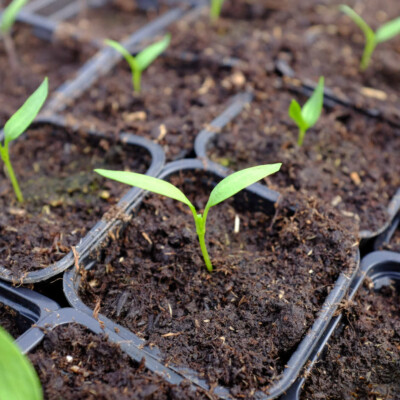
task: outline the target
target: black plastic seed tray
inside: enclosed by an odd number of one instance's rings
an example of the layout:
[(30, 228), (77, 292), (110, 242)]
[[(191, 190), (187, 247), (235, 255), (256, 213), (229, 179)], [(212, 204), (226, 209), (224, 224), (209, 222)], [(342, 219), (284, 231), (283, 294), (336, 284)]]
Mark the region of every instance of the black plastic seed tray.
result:
[[(274, 399), (285, 393), (295, 380), (326, 329), (338, 306), (348, 290), (352, 277), (342, 273), (325, 301), (320, 312), (313, 325), (287, 363), (287, 367), (278, 381), (270, 388), (269, 395), (258, 391), (254, 398), (259, 399)], [(165, 179), (172, 175), (188, 170), (200, 170), (208, 172), (218, 180), (226, 176), (229, 172), (225, 168), (209, 161), (204, 163), (200, 160), (192, 160), (188, 159), (174, 162), (166, 165), (159, 177)], [(78, 292), (80, 281), (80, 274), (74, 268), (64, 273), (64, 292), (70, 304), (75, 308), (89, 315), (93, 313), (92, 309), (85, 305), (80, 298)], [(144, 358), (153, 358), (159, 362), (163, 361), (159, 349), (144, 347), (144, 341), (133, 333), (102, 315), (98, 317), (103, 321), (110, 330), (117, 329), (121, 337), (141, 349)], [(274, 204), (278, 198), (279, 194), (260, 184), (254, 184), (245, 190), (246, 195), (252, 196), (264, 211), (269, 210), (273, 213)], [(209, 389), (207, 383), (194, 371), (169, 364), (170, 368), (205, 390)], [(221, 398), (227, 399), (232, 397), (226, 388), (218, 386), (212, 392)], [(92, 268), (96, 261), (85, 264), (86, 269)], [(136, 206), (140, 206), (139, 201)]]
[(28, 289), (20, 287), (14, 287), (7, 283), (0, 281), (0, 303), (10, 308), (18, 313), (18, 316), (15, 321), (20, 327), (28, 332), (33, 330), (32, 325), (38, 324), (53, 312), (59, 309), (59, 305), (52, 300), (38, 293)]
[[(366, 277), (370, 278), (376, 290), (395, 282), (400, 291), (400, 254), (387, 251), (377, 251), (371, 253), (364, 257), (361, 263), (360, 268), (351, 283), (349, 293), (345, 300), (352, 300), (356, 294)], [(336, 329), (339, 329), (342, 316), (341, 314), (331, 320), (327, 328), (316, 347), (313, 351), (307, 363), (307, 367), (300, 378), (296, 382), (281, 400), (299, 400), (302, 388), (306, 380), (305, 376), (309, 375), (317, 362), (323, 355), (324, 349), (329, 345), (329, 341)]]
[[(93, 227), (79, 243), (77, 243), (76, 250), (80, 259), (83, 259), (93, 248), (97, 243), (102, 241), (109, 231), (119, 226), (124, 218), (130, 211), (132, 207), (140, 196), (142, 192), (138, 188), (133, 188), (125, 193), (116, 206), (121, 212), (117, 217), (102, 219), (96, 223)], [(45, 281), (61, 273), (74, 264), (74, 256), (71, 250), (67, 255), (57, 262), (43, 269), (27, 273), (20, 276), (16, 276), (3, 266), (0, 266), (0, 279), (11, 282), (22, 284), (27, 284)], [(165, 156), (163, 150), (159, 145), (141, 137), (128, 133), (121, 133), (116, 143), (122, 144), (138, 148), (150, 156), (150, 164), (146, 174), (151, 176), (155, 176), (160, 172), (164, 165), (165, 161)], [(67, 127), (65, 121), (60, 117), (55, 116), (51, 118), (42, 118), (36, 121), (34, 125), (44, 124), (53, 126), (57, 128)], [(105, 136), (97, 132), (87, 132), (94, 140), (99, 141)], [(81, 128), (75, 125), (74, 129), (77, 131)], [(20, 140), (24, 140), (22, 135)]]

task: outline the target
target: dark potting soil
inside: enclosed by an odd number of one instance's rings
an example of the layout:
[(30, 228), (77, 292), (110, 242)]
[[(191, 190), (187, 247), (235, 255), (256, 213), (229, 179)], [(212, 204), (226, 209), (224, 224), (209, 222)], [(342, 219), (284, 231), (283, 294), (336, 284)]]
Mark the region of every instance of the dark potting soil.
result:
[(18, 322), (21, 318), (18, 312), (5, 305), (0, 302), (0, 326), (4, 329), (14, 338), (18, 338), (25, 330)]
[(37, 88), (46, 76), (49, 77), (50, 93), (58, 87), (67, 79), (72, 78), (77, 69), (85, 62), (89, 55), (83, 55), (77, 50), (70, 50), (66, 48), (60, 43), (53, 43), (37, 38), (34, 34), (32, 28), (24, 24), (17, 23), (12, 34), (20, 66), (19, 71), (12, 68), (6, 55), (3, 41), (0, 41), (0, 64), (2, 67), (0, 70), (0, 126), (4, 125), (7, 120), (25, 101)]
[(237, 170), (253, 165), (277, 162), (283, 162), (281, 173), (272, 176), (268, 179), (274, 185), (281, 187), (293, 186), (297, 189), (303, 189), (337, 208), (342, 212), (351, 215), (360, 221), (361, 229), (374, 231), (380, 228), (388, 219), (387, 206), (392, 197), (400, 186), (400, 165), (398, 161), (398, 155), (400, 151), (400, 130), (376, 119), (370, 118), (346, 108), (338, 107), (331, 109), (324, 109), (316, 125), (307, 132), (302, 147), (297, 146), (298, 129), (288, 115), (288, 111), (291, 99), (295, 99), (303, 105), (307, 98), (288, 91), (279, 79), (270, 78), (268, 85), (259, 86), (254, 101), (231, 123), (218, 134), (208, 148), (208, 156), (213, 160)]
[(17, 202), (9, 180), (2, 174), (0, 184), (0, 208), (3, 212), (0, 217), (0, 264), (15, 274), (22, 275), (29, 271), (45, 268), (65, 256), (71, 249), (121, 196), (129, 187), (102, 178), (93, 172), (93, 168), (105, 168), (121, 170), (127, 169), (138, 172), (144, 173), (150, 162), (150, 155), (141, 148), (118, 144), (111, 139), (94, 140), (83, 134), (47, 125), (43, 125), (35, 129), (31, 129), (10, 147), (10, 157), (26, 203), (22, 204)]
[(326, 355), (314, 368), (306, 384), (302, 398), (307, 400), (316, 399), (377, 399), (394, 400), (400, 398), (400, 313), (399, 308), (400, 296), (398, 290), (392, 286), (383, 288), (378, 292), (374, 292), (372, 282), (367, 281), (361, 289), (355, 301), (345, 312), (345, 326), (336, 333), (329, 342)]
[(66, 326), (57, 327), (54, 331), (47, 333), (42, 343), (30, 353), (29, 357), (38, 373), (43, 389), (45, 399), (52, 400), (58, 399), (71, 400), (81, 399), (112, 400), (136, 399), (141, 400), (204, 399), (211, 398), (198, 391), (193, 393), (185, 382), (178, 387), (167, 383), (161, 378), (146, 369), (143, 362), (137, 363), (124, 354), (119, 346), (108, 341), (104, 335), (96, 335), (80, 326), (71, 324)]
[(384, 23), (400, 16), (400, 1), (388, 1), (383, 3), (373, 0), (353, 0), (344, 2), (340, 0), (332, 0), (313, 5), (299, 13), (295, 8), (292, 12), (276, 13), (274, 18), (275, 32), (275, 38), (279, 49), (277, 58), (286, 62), (294, 69), (295, 75), (302, 79), (317, 81), (320, 76), (325, 76), (327, 86), (343, 98), (351, 100), (355, 105), (378, 110), (400, 123), (400, 84), (398, 78), (398, 66), (400, 62), (400, 35), (377, 46), (372, 57), (371, 63), (367, 70), (362, 72), (359, 67), (365, 41), (363, 33), (351, 19), (338, 10), (338, 5), (345, 3), (354, 8), (374, 30)]
[[(158, 197), (153, 195), (146, 199), (120, 240), (113, 241), (104, 248), (104, 259), (84, 274), (79, 295), (90, 306), (100, 305), (100, 312), (144, 338), (149, 346), (158, 346), (165, 356), (163, 361), (189, 367), (197, 371), (213, 385), (217, 383), (227, 386), (234, 395), (249, 398), (258, 389), (266, 391), (280, 376), (287, 362), (313, 322), (324, 300), (341, 272), (349, 273), (355, 264), (356, 238), (346, 228), (348, 221), (314, 199), (307, 201), (302, 195), (289, 192), (284, 194), (274, 215), (265, 214), (266, 204), (250, 203), (243, 192), (211, 209), (208, 218), (206, 239), (215, 270), (211, 274), (207, 272), (199, 249), (192, 216), (186, 206), (172, 200)], [(196, 174), (188, 172), (172, 177), (172, 182), (182, 189), (198, 210), (203, 208), (211, 191), (210, 178), (199, 170)], [(235, 218), (240, 220), (239, 233), (234, 233)], [(294, 214), (289, 209), (289, 205), (298, 207)]]
[(105, 77), (101, 79), (79, 99), (66, 110), (69, 119), (81, 121), (88, 127), (95, 127), (104, 132), (117, 133), (121, 131), (127, 131), (143, 136), (160, 143), (166, 152), (168, 160), (182, 158), (193, 152), (193, 146), (194, 136), (209, 123), (223, 108), (234, 90), (243, 88), (244, 82), (240, 82), (240, 87), (235, 87), (234, 78), (229, 71), (159, 59), (143, 73), (142, 84), (142, 92), (138, 95), (133, 92), (131, 73), (127, 64), (124, 60)]
[(79, 40), (88, 43), (95, 41), (102, 46), (104, 39), (112, 39), (117, 41), (121, 41), (126, 38), (158, 16), (165, 12), (168, 8), (164, 2), (160, 2), (159, 8), (151, 8), (147, 10), (140, 9), (134, 1), (127, 2), (120, 4), (114, 1), (106, 4), (100, 7), (92, 8), (93, 7), (85, 8), (83, 6), (81, 12), (76, 16), (63, 22), (59, 27), (57, 36), (62, 36), (69, 33), (73, 35), (78, 34)]

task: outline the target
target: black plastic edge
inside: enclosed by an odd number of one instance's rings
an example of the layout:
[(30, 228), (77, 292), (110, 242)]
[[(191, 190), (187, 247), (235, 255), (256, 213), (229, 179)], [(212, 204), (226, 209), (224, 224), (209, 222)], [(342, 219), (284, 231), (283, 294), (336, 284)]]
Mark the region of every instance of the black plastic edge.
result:
[[(295, 380), (324, 332), (349, 288), (352, 278), (359, 269), (355, 268), (351, 275), (341, 274), (326, 299), (314, 323), (290, 359), (282, 376), (270, 389), (268, 395), (258, 391), (253, 398), (265, 400), (277, 398), (287, 390)], [(229, 174), (227, 169), (209, 161), (205, 162), (199, 160), (184, 159), (167, 164), (158, 177), (163, 180), (172, 174), (185, 170), (203, 170), (211, 173), (221, 179)], [(64, 273), (64, 292), (69, 303), (75, 308), (89, 315), (93, 314), (93, 310), (83, 303), (79, 297), (78, 292), (80, 277), (75, 268)], [(161, 363), (161, 355), (158, 349), (143, 347), (144, 341), (125, 328), (119, 325), (102, 315), (101, 318), (110, 329), (118, 328), (120, 337), (140, 348), (145, 358), (152, 357)], [(273, 204), (278, 200), (279, 193), (270, 190), (264, 185), (256, 183), (245, 190), (263, 198)], [(196, 372), (169, 364), (169, 367), (205, 390), (209, 389), (208, 384), (197, 376)], [(232, 398), (226, 388), (219, 386), (213, 389), (213, 393), (224, 399)], [(95, 262), (85, 266), (90, 269)], [(139, 207), (140, 201), (136, 206)], [(359, 261), (357, 258), (357, 266)]]
[[(53, 312), (60, 308), (56, 302), (32, 290), (20, 287), (14, 287), (7, 283), (0, 281), (0, 302), (14, 310), (32, 324), (37, 324)], [(29, 328), (24, 334), (30, 330), (34, 328)]]
[[(84, 313), (72, 308), (62, 308), (51, 313), (37, 323), (35, 327), (25, 333), (15, 341), (23, 353), (27, 353), (35, 348), (43, 339), (48, 331), (54, 330), (58, 326), (74, 323), (78, 324), (88, 329), (95, 334), (105, 334), (110, 342), (118, 344), (125, 353), (131, 358), (139, 363), (142, 361), (143, 356), (139, 349), (135, 346), (123, 339), (113, 330), (103, 326), (102, 322), (91, 317)], [(153, 359), (145, 358), (145, 365), (149, 370), (155, 373), (171, 384), (178, 385), (185, 379)], [(191, 389), (195, 390), (194, 385)]]
[[(388, 283), (388, 281), (394, 279), (400, 281), (400, 253), (385, 251), (376, 251), (369, 254), (362, 259), (360, 267), (351, 283), (349, 293), (345, 300), (352, 300), (366, 277), (368, 277), (374, 282), (374, 286), (378, 288)], [(342, 316), (341, 314), (331, 320), (326, 330), (320, 340), (317, 347), (313, 351), (307, 363), (307, 367), (302, 375), (287, 392), (280, 400), (299, 400), (303, 386), (306, 381), (308, 375), (312, 373), (312, 369), (320, 359), (323, 352), (335, 330), (340, 323)]]
[[(116, 205), (121, 212), (120, 216), (117, 218), (98, 221), (84, 237), (77, 243), (76, 250), (80, 260), (81, 260), (92, 251), (110, 230), (121, 224), (125, 216), (130, 213), (132, 206), (140, 195), (143, 192), (137, 188), (132, 188), (126, 192)], [(0, 279), (10, 282), (22, 284), (27, 284), (45, 281), (63, 272), (74, 264), (74, 256), (71, 250), (67, 255), (57, 262), (41, 270), (30, 272), (21, 276), (15, 276), (9, 270), (0, 265)], [(144, 138), (128, 133), (121, 133), (117, 140), (132, 146), (141, 147), (148, 152), (151, 158), (150, 165), (146, 173), (147, 175), (156, 176), (161, 170), (165, 163), (165, 155), (162, 149), (159, 145)], [(51, 117), (41, 118), (36, 120), (33, 126), (41, 124), (49, 124), (61, 128), (65, 128), (79, 130), (79, 125), (69, 126), (62, 117), (56, 116)], [(93, 136), (107, 138), (107, 136), (100, 133), (84, 129), (82, 130)]]

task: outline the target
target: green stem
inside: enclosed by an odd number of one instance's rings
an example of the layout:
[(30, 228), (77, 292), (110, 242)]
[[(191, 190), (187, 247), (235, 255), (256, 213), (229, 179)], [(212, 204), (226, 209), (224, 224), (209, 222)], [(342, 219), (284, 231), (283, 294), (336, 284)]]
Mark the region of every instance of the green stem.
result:
[(133, 71), (132, 78), (133, 82), (134, 92), (138, 94), (141, 92), (141, 77), (142, 73), (140, 70), (136, 69), (134, 70)]
[(223, 0), (211, 0), (210, 17), (211, 21), (214, 23), (217, 21), (220, 15), (223, 2), (225, 1)]
[(376, 44), (375, 40), (367, 40), (366, 43), (363, 53), (361, 62), (360, 67), (362, 71), (365, 71), (370, 63), (371, 57), (375, 49), (376, 45)]
[(208, 271), (211, 272), (213, 271), (213, 267), (210, 260), (207, 248), (205, 242), (205, 219), (201, 214), (197, 214), (197, 215), (193, 212), (196, 226), (196, 231), (198, 235), (200, 246), (205, 263)]
[(299, 129), (299, 133), (298, 140), (297, 142), (298, 146), (302, 146), (304, 139), (304, 135), (305, 137), (306, 130), (302, 129)]
[(3, 161), (6, 167), (10, 181), (11, 181), (14, 191), (18, 201), (23, 204), (24, 200), (24, 199), (17, 180), (11, 163), (9, 158), (8, 147), (7, 143), (4, 147), (0, 147), (0, 154)]

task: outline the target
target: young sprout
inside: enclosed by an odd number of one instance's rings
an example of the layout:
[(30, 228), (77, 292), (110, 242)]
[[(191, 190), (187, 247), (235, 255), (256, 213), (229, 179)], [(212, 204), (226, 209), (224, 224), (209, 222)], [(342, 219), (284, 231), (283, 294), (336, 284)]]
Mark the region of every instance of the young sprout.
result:
[(0, 327), (0, 399), (24, 400), (28, 399), (33, 400), (41, 400), (43, 397), (40, 382), (35, 370), (27, 358), (23, 355), (18, 347), (14, 343), (13, 339), (4, 329)]
[(9, 152), (9, 143), (19, 137), (29, 126), (35, 118), (43, 105), (46, 99), (48, 92), (48, 80), (46, 77), (39, 87), (25, 102), (20, 109), (16, 111), (6, 123), (3, 130), (4, 132), (4, 143), (0, 145), (0, 156), (4, 163), (18, 201), (22, 203), (24, 200), (20, 188), (10, 161)]
[(165, 196), (181, 202), (187, 205), (190, 209), (193, 215), (200, 246), (205, 263), (208, 271), (211, 272), (213, 269), (208, 253), (205, 242), (206, 224), (207, 216), (210, 208), (231, 197), (248, 186), (278, 171), (281, 167), (281, 163), (265, 165), (257, 166), (239, 171), (232, 174), (222, 180), (215, 186), (210, 195), (204, 210), (203, 214), (197, 212), (195, 208), (182, 191), (167, 181), (141, 174), (123, 171), (114, 171), (99, 169), (94, 171), (107, 178), (111, 179)]
[(219, 17), (221, 12), (222, 6), (225, 0), (211, 0), (210, 13), (210, 18), (212, 22), (216, 22), (217, 21)]
[(131, 69), (132, 75), (133, 88), (136, 93), (140, 93), (141, 89), (141, 80), (142, 72), (163, 52), (164, 52), (169, 45), (171, 39), (171, 35), (167, 34), (163, 39), (157, 42), (150, 45), (135, 56), (132, 56), (129, 51), (125, 48), (119, 43), (115, 41), (108, 39), (105, 40), (105, 43), (113, 48), (123, 55), (123, 56), (128, 63)]
[(1, 16), (0, 25), (0, 33), (3, 39), (6, 51), (12, 68), (14, 69), (18, 69), (18, 63), (14, 44), (10, 34), (12, 27), (21, 8), (26, 4), (27, 0), (13, 0), (3, 12)]
[(323, 105), (324, 83), (324, 77), (320, 77), (319, 82), (312, 95), (305, 104), (302, 109), (296, 100), (292, 99), (289, 109), (289, 115), (292, 120), (296, 123), (299, 129), (299, 134), (297, 143), (300, 147), (303, 143), (305, 134), (308, 129), (315, 125), (319, 118), (322, 110)]
[(360, 65), (361, 70), (364, 71), (368, 66), (370, 62), (371, 57), (374, 51), (376, 46), (380, 43), (384, 42), (400, 34), (400, 17), (392, 20), (384, 24), (374, 32), (365, 21), (362, 17), (357, 14), (353, 9), (346, 5), (341, 5), (339, 9), (352, 19), (355, 24), (363, 31), (365, 38), (365, 45)]

